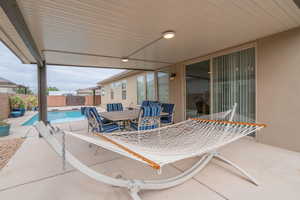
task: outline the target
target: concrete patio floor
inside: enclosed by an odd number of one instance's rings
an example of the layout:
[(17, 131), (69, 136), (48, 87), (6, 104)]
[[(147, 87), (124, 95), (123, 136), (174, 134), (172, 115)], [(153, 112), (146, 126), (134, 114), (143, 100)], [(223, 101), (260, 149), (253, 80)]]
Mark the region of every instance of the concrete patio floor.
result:
[[(285, 199), (294, 200), (300, 200), (300, 153), (293, 152), (259, 143), (247, 138), (231, 144), (220, 150), (222, 154), (245, 169), (259, 181), (260, 185), (255, 186), (242, 177), (236, 171), (225, 164), (215, 160), (193, 178), (181, 185), (170, 189), (159, 191), (145, 191), (141, 192), (142, 199), (149, 200), (170, 199), (174, 200), (191, 199), (220, 200), (225, 199), (242, 200), (265, 199), (280, 200)], [(27, 138), (21, 147), (7, 165), (0, 172), (0, 199), (15, 200), (19, 199), (26, 200), (51, 200), (55, 199), (68, 200), (86, 199), (91, 200), (126, 200), (131, 199), (124, 189), (113, 187), (97, 182), (75, 170), (69, 165), (63, 172), (61, 159), (56, 154), (46, 143), (43, 139), (39, 139), (35, 133)], [(173, 176), (190, 167), (197, 159), (186, 159), (163, 168), (163, 173), (159, 175), (149, 167), (101, 148), (95, 156), (95, 145), (90, 149), (87, 143), (67, 137), (67, 148), (85, 164), (100, 172), (113, 176), (121, 173), (124, 177), (148, 179), (159, 179)], [(58, 124), (61, 128), (81, 134), (86, 134), (86, 121), (77, 122)]]

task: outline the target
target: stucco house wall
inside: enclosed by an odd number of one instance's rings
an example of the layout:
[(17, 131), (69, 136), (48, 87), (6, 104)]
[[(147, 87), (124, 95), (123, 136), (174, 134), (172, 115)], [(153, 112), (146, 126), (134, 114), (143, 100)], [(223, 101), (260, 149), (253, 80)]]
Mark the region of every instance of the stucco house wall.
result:
[[(137, 85), (136, 80), (138, 75), (140, 75), (144, 74), (144, 72), (140, 72), (142, 73), (131, 75), (127, 77), (110, 82), (101, 85), (104, 91), (104, 95), (101, 96), (101, 107), (106, 108), (106, 104), (111, 103), (122, 103), (123, 107), (136, 106), (137, 102)], [(115, 82), (124, 81), (122, 80), (126, 80), (126, 100), (122, 99), (122, 90), (121, 86), (116, 88), (113, 88), (114, 93), (113, 97), (115, 98), (111, 99), (111, 83)]]
[(300, 132), (298, 128), (299, 115), (300, 111), (300, 28), (297, 28), (267, 37), (245, 44), (209, 54), (204, 56), (168, 67), (170, 71), (176, 73), (176, 78), (170, 83), (170, 102), (176, 104), (175, 123), (185, 119), (185, 66), (191, 63), (207, 59), (212, 55), (224, 54), (230, 52), (249, 46), (255, 46), (257, 53), (256, 59), (257, 61), (257, 70), (256, 74), (257, 84), (257, 88), (256, 93), (257, 97), (257, 122), (265, 123), (269, 126), (258, 133), (256, 139), (260, 142), (296, 151), (300, 151)]
[(285, 148), (296, 151), (300, 151), (300, 132), (299, 128), (300, 98), (300, 28), (298, 28), (258, 40), (257, 45), (258, 56), (257, 81), (257, 116), (258, 120), (267, 123), (269, 126), (258, 134), (258, 140), (261, 142)]

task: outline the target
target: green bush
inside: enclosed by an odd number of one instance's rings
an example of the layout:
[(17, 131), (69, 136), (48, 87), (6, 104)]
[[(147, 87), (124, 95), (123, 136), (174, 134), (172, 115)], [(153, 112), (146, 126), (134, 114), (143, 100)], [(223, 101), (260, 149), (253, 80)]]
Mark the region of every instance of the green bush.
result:
[(19, 106), (24, 106), (25, 104), (24, 100), (19, 96), (15, 95), (16, 96), (10, 96), (9, 99), (11, 109), (16, 109), (21, 107)]
[(9, 99), (11, 109), (25, 108), (26, 109), (30, 110), (35, 107), (37, 107), (38, 103), (37, 97), (32, 95), (26, 97), (22, 97), (17, 95), (13, 95), (15, 96), (10, 96)]

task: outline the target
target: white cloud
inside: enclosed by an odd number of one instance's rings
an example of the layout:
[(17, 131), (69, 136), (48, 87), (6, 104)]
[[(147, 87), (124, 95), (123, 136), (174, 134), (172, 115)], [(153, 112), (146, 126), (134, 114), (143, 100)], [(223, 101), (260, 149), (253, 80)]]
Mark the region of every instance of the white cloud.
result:
[[(62, 90), (72, 91), (81, 88), (96, 86), (96, 83), (99, 81), (109, 77), (122, 71), (123, 70), (112, 69), (77, 67), (49, 66), (47, 66), (47, 78), (48, 86), (54, 86)], [(28, 86), (36, 91), (37, 85), (37, 78), (36, 65), (22, 64), (18, 58), (3, 44), (0, 41), (0, 76), (16, 83)]]

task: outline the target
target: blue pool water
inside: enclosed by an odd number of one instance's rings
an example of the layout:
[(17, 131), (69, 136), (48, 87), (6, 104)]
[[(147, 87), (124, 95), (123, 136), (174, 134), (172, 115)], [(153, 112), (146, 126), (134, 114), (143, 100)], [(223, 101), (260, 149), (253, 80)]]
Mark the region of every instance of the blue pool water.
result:
[[(82, 115), (80, 110), (73, 110), (71, 111), (54, 111), (48, 112), (48, 121), (49, 121), (52, 123), (71, 122), (70, 121), (82, 120), (85, 119), (84, 115)], [(36, 114), (30, 119), (22, 124), (22, 126), (27, 126), (32, 125), (36, 122), (38, 121), (38, 114)]]

